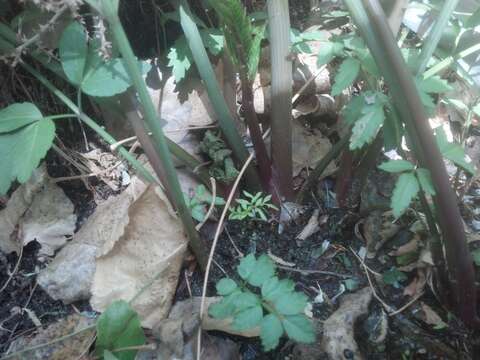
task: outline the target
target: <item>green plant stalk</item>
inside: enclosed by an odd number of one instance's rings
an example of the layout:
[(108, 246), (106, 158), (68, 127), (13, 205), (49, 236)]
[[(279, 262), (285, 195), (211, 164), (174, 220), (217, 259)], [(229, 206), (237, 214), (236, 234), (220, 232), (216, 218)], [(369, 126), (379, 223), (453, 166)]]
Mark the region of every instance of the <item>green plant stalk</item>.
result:
[(273, 177), (274, 184), (277, 184), (281, 197), (289, 200), (293, 200), (293, 171), (292, 148), (292, 68), (290, 37), (290, 20), (289, 15), (288, 0), (268, 0), (267, 3), (269, 30), (271, 69), (271, 100), (272, 104), (271, 123), (271, 155), (274, 172)]
[(354, 0), (344, 0), (362, 34), (369, 27), (376, 38), (376, 43), (370, 43), (369, 38), (365, 39), (374, 57), (384, 76), (397, 108), (405, 124), (417, 158), (421, 166), (429, 170), (437, 193), (434, 199), (437, 216), (445, 244), (447, 262), (452, 279), (450, 284), (453, 291), (453, 299), (454, 305), (465, 324), (472, 326), (479, 326), (480, 322), (476, 309), (476, 298), (475, 279), (472, 259), (468, 249), (461, 216), (457, 205), (457, 199), (451, 187), (444, 163), (428, 123), (426, 113), (411, 75), (385, 19), (383, 11), (377, 0), (365, 0), (361, 2)]
[(424, 41), (424, 44), (421, 51), (420, 56), (419, 66), (416, 73), (419, 74), (423, 74), (442, 36), (448, 25), (449, 20), (459, 1), (460, 0), (446, 0), (442, 8), (437, 20), (434, 25), (429, 34)]
[(310, 174), (302, 186), (297, 196), (296, 202), (301, 204), (305, 201), (305, 197), (317, 182), (318, 178), (320, 177), (331, 162), (340, 155), (342, 151), (346, 148), (349, 143), (350, 135), (350, 131), (349, 134), (340, 139), (329, 151), (320, 161), (318, 164)]
[[(208, 172), (204, 169), (200, 167), (201, 163), (181, 147), (167, 137), (167, 141), (170, 152), (182, 163), (194, 172), (194, 173), (209, 189), (211, 185), (209, 178)], [(15, 34), (8, 26), (0, 22), (0, 49), (6, 52), (12, 52), (18, 44)], [(47, 57), (39, 51), (32, 51), (30, 54), (33, 58), (41, 63), (45, 67), (63, 79), (66, 80), (60, 65)], [(151, 176), (148, 178), (144, 177), (149, 172), (124, 148), (120, 146), (119, 152), (139, 173), (146, 180), (150, 182), (156, 182), (155, 178)], [(114, 145), (117, 141), (107, 132), (94, 121), (91, 119), (86, 124), (101, 136), (109, 145)], [(82, 113), (78, 107), (74, 103), (59, 90), (54, 87), (46, 78), (43, 78), (43, 85), (50, 84), (49, 88), (58, 91), (56, 94), (65, 104), (77, 114)], [(115, 104), (110, 104), (110, 108), (118, 113), (121, 118), (125, 115), (117, 109)], [(2, 41), (2, 37), (9, 41), (8, 42)], [(85, 118), (89, 118), (84, 113)], [(138, 167), (144, 170), (138, 170)], [(37, 72), (41, 77), (41, 74)]]
[(449, 56), (436, 64), (429, 69), (423, 74), (423, 78), (426, 79), (430, 77), (435, 75), (444, 69), (448, 67), (457, 61), (474, 53), (480, 50), (480, 44), (476, 44), (454, 55)]
[[(41, 83), (46, 87), (77, 115), (83, 122), (93, 130), (109, 144), (112, 145), (117, 142), (113, 137), (100, 126), (95, 121), (85, 114), (80, 112), (76, 104), (69, 99), (64, 93), (57, 88), (47, 79), (41, 74), (27, 63), (23, 62), (20, 64), (29, 72)], [(119, 147), (118, 151), (121, 156), (130, 163), (135, 170), (148, 182), (156, 182), (156, 180), (135, 157), (131, 154), (123, 147)], [(0, 48), (2, 48), (2, 40), (0, 40)]]
[[(153, 143), (157, 154), (160, 159), (166, 180), (165, 186), (170, 193), (174, 205), (181, 219), (189, 238), (191, 247), (197, 258), (198, 262), (203, 270), (207, 263), (207, 253), (197, 231), (189, 210), (185, 203), (184, 198), (168, 148), (155, 108), (150, 97), (141, 73), (138, 68), (137, 61), (131, 47), (122, 25), (118, 16), (117, 9), (118, 2), (110, 0), (102, 1), (102, 14), (109, 24), (112, 33), (112, 37), (118, 48), (123, 58), (126, 69), (138, 94), (141, 105), (142, 106), (146, 124), (152, 133)], [(140, 136), (139, 140), (150, 140), (149, 138), (143, 139)]]
[[(238, 163), (244, 163), (248, 157), (249, 154), (243, 143), (241, 138), (236, 129), (233, 117), (229, 110), (221, 91), (211, 64), (205, 49), (204, 45), (197, 27), (191, 16), (187, 1), (180, 0), (178, 8), (180, 15), (180, 22), (193, 56), (198, 71), (204, 83), (212, 105), (218, 117), (218, 121), (226, 140), (230, 146)], [(246, 179), (250, 188), (254, 189), (258, 189), (259, 180), (256, 172), (253, 167), (248, 167), (246, 175)]]

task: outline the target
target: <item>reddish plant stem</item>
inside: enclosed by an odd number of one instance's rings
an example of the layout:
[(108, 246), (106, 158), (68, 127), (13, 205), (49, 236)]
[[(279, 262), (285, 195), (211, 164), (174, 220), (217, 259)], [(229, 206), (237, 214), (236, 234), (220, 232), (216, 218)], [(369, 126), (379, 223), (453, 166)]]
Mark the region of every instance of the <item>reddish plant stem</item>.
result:
[(480, 320), (477, 313), (476, 300), (475, 276), (472, 259), (468, 248), (461, 215), (457, 203), (457, 199), (450, 185), (445, 166), (429, 125), (424, 107), (420, 100), (415, 84), (397, 45), (378, 0), (362, 0), (370, 22), (378, 39), (377, 46), (381, 49), (381, 53), (374, 50), (374, 46), (370, 45), (375, 59), (380, 67), (385, 64), (389, 64), (394, 71), (382, 70), (395, 102), (402, 116), (420, 164), (429, 170), (437, 193), (434, 199), (437, 217), (443, 236), (448, 267), (452, 279), (450, 284), (453, 291), (453, 304), (456, 308), (459, 315), (466, 325), (474, 327), (480, 327)]

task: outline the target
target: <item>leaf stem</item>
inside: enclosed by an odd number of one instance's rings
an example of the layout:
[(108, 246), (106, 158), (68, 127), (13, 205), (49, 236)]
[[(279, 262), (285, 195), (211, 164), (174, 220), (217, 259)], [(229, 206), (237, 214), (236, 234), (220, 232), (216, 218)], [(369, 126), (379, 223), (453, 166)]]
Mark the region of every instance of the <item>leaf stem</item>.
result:
[(78, 115), (76, 114), (58, 114), (60, 115), (56, 115), (46, 116), (45, 119), (56, 120), (70, 118), (78, 118)]

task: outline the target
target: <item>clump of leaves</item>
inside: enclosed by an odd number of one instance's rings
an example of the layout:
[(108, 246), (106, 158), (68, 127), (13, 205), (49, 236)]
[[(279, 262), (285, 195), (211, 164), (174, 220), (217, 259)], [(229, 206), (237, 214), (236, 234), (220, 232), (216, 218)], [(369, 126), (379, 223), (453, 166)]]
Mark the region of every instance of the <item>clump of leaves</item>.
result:
[(125, 350), (125, 348), (130, 348), (143, 345), (145, 342), (145, 338), (138, 315), (131, 307), (128, 303), (123, 300), (119, 300), (112, 303), (100, 317), (97, 322), (97, 335), (95, 352), (99, 359), (110, 360), (114, 359), (121, 360), (134, 360), (136, 356), (137, 350), (133, 349)]
[[(268, 351), (274, 349), (279, 343), (280, 338), (285, 332), (290, 339), (300, 342), (309, 343), (315, 342), (315, 333), (312, 323), (303, 313), (308, 301), (307, 295), (294, 291), (295, 284), (289, 279), (280, 279), (275, 275), (276, 269), (274, 264), (268, 256), (262, 255), (257, 259), (252, 253), (241, 260), (236, 272), (243, 281), (237, 283), (232, 278), (223, 278), (216, 285), (217, 293), (224, 297), (221, 301), (210, 306), (209, 313), (212, 317), (219, 319), (233, 318), (232, 327), (238, 331), (243, 331), (260, 326), (260, 336), (264, 350)], [(255, 290), (250, 290), (251, 286)]]
[(204, 185), (200, 184), (195, 190), (192, 196), (184, 194), (184, 198), (187, 206), (190, 210), (192, 217), (197, 221), (201, 222), (205, 219), (207, 208), (213, 201), (216, 206), (220, 206), (225, 204), (224, 198), (217, 197), (213, 200), (213, 196), (209, 193)]
[[(63, 70), (69, 81), (76, 86), (87, 95), (101, 97), (109, 97), (123, 92), (133, 85), (126, 69), (122, 58), (114, 57), (105, 60), (100, 53), (101, 45), (99, 39), (89, 39), (84, 27), (79, 23), (74, 21), (65, 29), (61, 37), (59, 45), (59, 54)], [(151, 67), (147, 62), (139, 61), (138, 66), (145, 75)]]
[(230, 208), (230, 212), (229, 219), (234, 220), (243, 220), (247, 218), (255, 219), (259, 219), (267, 221), (266, 213), (268, 212), (268, 209), (278, 210), (278, 208), (271, 203), (271, 195), (263, 196), (262, 192), (259, 192), (254, 195), (246, 191), (242, 191), (246, 199), (235, 199), (239, 206)]
[(216, 179), (227, 183), (233, 181), (237, 177), (238, 173), (231, 157), (232, 152), (221, 138), (210, 131), (207, 131), (200, 145), (200, 149), (209, 156), (209, 157), (213, 162), (209, 169), (209, 174)]
[(383, 274), (383, 280), (386, 284), (394, 286), (395, 288), (399, 288), (400, 287), (400, 283), (408, 279), (407, 275), (401, 271), (394, 267), (393, 267), (387, 271)]
[[(391, 200), (391, 208), (395, 217), (400, 217), (416, 197), (420, 189), (426, 194), (431, 196), (435, 195), (435, 189), (429, 171), (423, 168), (418, 168), (410, 162), (405, 160), (390, 160), (379, 165), (379, 168), (390, 173), (399, 173), (400, 175), (397, 180)], [(435, 135), (437, 144), (443, 157), (449, 160), (466, 171), (472, 174), (475, 172), (475, 168), (466, 156), (463, 148), (458, 144), (448, 141), (445, 132), (442, 127), (438, 127), (435, 131)]]
[(2, 166), (0, 173), (0, 194), (6, 194), (14, 180), (23, 183), (29, 180), (33, 172), (52, 145), (55, 134), (55, 125), (51, 118), (43, 116), (39, 109), (33, 103), (17, 103), (0, 110), (0, 162)]

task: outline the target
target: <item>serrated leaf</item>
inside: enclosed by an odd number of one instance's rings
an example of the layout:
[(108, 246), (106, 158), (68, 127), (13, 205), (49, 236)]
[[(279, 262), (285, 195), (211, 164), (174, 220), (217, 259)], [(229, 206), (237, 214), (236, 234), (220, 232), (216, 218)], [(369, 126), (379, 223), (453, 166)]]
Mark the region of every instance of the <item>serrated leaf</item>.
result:
[(334, 42), (324, 42), (326, 43), (322, 43), (322, 45), (317, 56), (317, 67), (330, 63), (335, 57), (340, 56), (343, 54), (344, 45), (342, 43)]
[(408, 278), (405, 274), (394, 267), (392, 267), (392, 268), (384, 273), (383, 274), (383, 281), (387, 284), (394, 286), (396, 288), (400, 287), (400, 282), (404, 281)]
[(307, 343), (313, 343), (316, 337), (312, 322), (304, 315), (294, 315), (290, 316), (286, 316), (282, 319), (282, 323), (285, 331), (290, 338), (298, 342)]
[(216, 289), (218, 294), (224, 296), (228, 295), (232, 293), (237, 289), (237, 284), (232, 279), (228, 278), (222, 278), (216, 285)]
[(434, 93), (436, 94), (440, 93), (444, 93), (452, 90), (452, 88), (448, 83), (446, 80), (442, 79), (438, 76), (432, 76), (426, 79), (421, 78), (416, 80), (418, 88), (427, 93)]
[(472, 251), (471, 255), (472, 255), (473, 260), (475, 264), (475, 265), (480, 267), (480, 249), (475, 249), (477, 250)]
[(391, 202), (391, 206), (393, 211), (393, 215), (397, 218), (401, 216), (403, 213), (409, 206), (412, 201), (416, 196), (419, 190), (419, 184), (416, 177), (413, 173), (404, 173), (399, 176), (397, 181), (392, 195)]
[(284, 330), (281, 322), (278, 317), (273, 314), (269, 314), (264, 317), (260, 326), (260, 336), (262, 344), (264, 351), (270, 351), (278, 346), (280, 337), (283, 335)]
[(233, 316), (236, 308), (235, 305), (235, 301), (236, 297), (240, 294), (240, 291), (234, 291), (233, 293), (222, 299), (218, 302), (210, 305), (208, 309), (209, 315), (217, 319), (225, 319), (229, 317)]
[(475, 168), (471, 162), (467, 157), (463, 148), (459, 144), (453, 143), (448, 142), (446, 135), (442, 126), (435, 129), (435, 135), (437, 144), (442, 155), (444, 157), (473, 175), (475, 172)]
[(261, 291), (263, 298), (269, 301), (273, 301), (279, 297), (284, 294), (294, 292), (295, 285), (293, 281), (289, 279), (284, 279), (280, 280), (276, 277), (272, 277), (265, 282), (262, 287)]
[(249, 254), (240, 261), (240, 263), (237, 268), (237, 271), (240, 277), (245, 280), (249, 277), (254, 268), (255, 268), (257, 260), (253, 254)]
[(263, 311), (261, 305), (256, 305), (258, 306), (251, 307), (244, 310), (235, 315), (232, 325), (232, 328), (238, 331), (243, 331), (248, 330), (260, 325), (263, 318)]
[(274, 276), (275, 271), (275, 267), (272, 260), (266, 255), (261, 255), (256, 262), (255, 266), (252, 270), (247, 279), (248, 283), (254, 286), (261, 287), (265, 281), (269, 279)]
[(52, 120), (46, 119), (35, 122), (23, 127), (16, 131), (0, 134), (0, 163), (2, 167), (0, 174), (0, 194), (6, 194), (12, 182), (16, 179), (21, 183), (26, 182), (30, 178), (33, 171), (39, 164), (41, 159), (44, 157), (52, 145), (55, 133), (55, 126)]
[(261, 50), (261, 43), (264, 38), (265, 26), (261, 26), (257, 31), (253, 39), (247, 58), (247, 63), (248, 75), (249, 79), (254, 80), (257, 72), (258, 66), (260, 60)]
[[(117, 300), (110, 305), (98, 318), (97, 325), (96, 354), (102, 356), (105, 350), (113, 351), (116, 349), (134, 346), (139, 346), (145, 344), (145, 338), (144, 333), (141, 327), (140, 320), (137, 314), (125, 300)], [(119, 351), (116, 355), (119, 360), (134, 360), (138, 350)]]
[[(383, 106), (375, 104), (376, 105), (370, 105), (368, 109), (364, 108), (363, 115), (356, 121), (354, 126), (352, 130), (352, 134), (350, 140), (350, 149), (352, 150), (359, 149), (373, 140), (377, 134), (379, 130), (383, 124), (385, 117)], [(368, 112), (364, 113), (365, 110), (368, 110)]]
[(349, 86), (354, 82), (358, 75), (360, 70), (360, 62), (353, 58), (346, 58), (339, 67), (338, 71), (335, 77), (335, 82), (333, 86), (332, 85), (331, 95), (334, 96), (341, 94), (343, 90)]
[(75, 20), (64, 30), (59, 43), (59, 54), (64, 72), (67, 77), (73, 84), (78, 85), (81, 83), (84, 73), (86, 65), (88, 50), (88, 46), (87, 42), (88, 38), (83, 26)]
[(436, 194), (435, 190), (432, 179), (431, 180), (431, 175), (428, 169), (420, 168), (419, 167), (416, 171), (418, 179), (420, 186), (425, 193), (432, 196)]
[(274, 300), (274, 304), (276, 309), (280, 314), (287, 315), (293, 315), (298, 314), (303, 312), (307, 304), (308, 300), (307, 296), (305, 294), (298, 292), (294, 292), (290, 293), (287, 293), (280, 296)]
[(175, 41), (174, 46), (170, 48), (168, 55), (167, 53), (168, 62), (167, 66), (172, 67), (172, 73), (177, 83), (181, 81), (185, 77), (186, 73), (190, 68), (193, 61), (191, 51), (187, 43), (186, 37), (182, 35), (182, 36)]
[(237, 294), (237, 296), (233, 299), (233, 303), (235, 306), (235, 310), (236, 312), (245, 310), (245, 309), (259, 305), (261, 302), (260, 298), (256, 295), (250, 292), (242, 292)]
[(25, 102), (26, 103), (16, 103), (9, 106), (1, 110), (0, 111), (0, 134), (9, 132), (13, 131), (42, 119), (44, 117), (40, 111), (34, 104)]
[(352, 125), (361, 115), (361, 111), (365, 105), (365, 99), (363, 95), (353, 96), (350, 100), (344, 107), (342, 110), (342, 114), (345, 121), (346, 125)]
[(384, 171), (392, 173), (396, 173), (406, 171), (410, 171), (415, 169), (415, 167), (411, 162), (404, 160), (390, 160), (379, 165), (378, 168)]
[(224, 38), (223, 34), (220, 30), (213, 28), (206, 29), (200, 30), (200, 34), (203, 42), (205, 46), (212, 55), (217, 56), (222, 52), (224, 43)]

